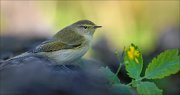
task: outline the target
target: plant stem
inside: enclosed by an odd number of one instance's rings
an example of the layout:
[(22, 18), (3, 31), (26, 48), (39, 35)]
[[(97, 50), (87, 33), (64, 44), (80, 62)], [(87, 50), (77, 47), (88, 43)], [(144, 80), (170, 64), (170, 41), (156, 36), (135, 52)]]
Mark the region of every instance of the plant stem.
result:
[[(134, 80), (136, 81), (140, 81), (146, 78), (147, 77), (141, 77), (141, 78)], [(132, 80), (130, 83), (126, 84), (128, 86), (132, 85)]]
[(118, 76), (118, 72), (119, 73), (121, 68), (123, 64), (120, 63), (120, 57), (118, 52), (116, 50), (116, 56), (118, 60), (119, 64), (118, 69), (112, 79), (112, 84), (113, 84), (116, 76)]
[(131, 82), (125, 85), (129, 86), (133, 83)]
[(115, 76), (117, 76), (120, 71), (121, 68), (123, 64), (119, 63), (119, 66), (117, 72), (116, 71)]

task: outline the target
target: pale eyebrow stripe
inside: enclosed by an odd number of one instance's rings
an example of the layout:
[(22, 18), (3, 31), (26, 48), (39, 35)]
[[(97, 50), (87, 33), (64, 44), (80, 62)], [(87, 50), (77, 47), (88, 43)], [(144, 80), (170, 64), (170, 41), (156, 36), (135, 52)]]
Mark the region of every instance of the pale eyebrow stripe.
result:
[(90, 27), (94, 25), (85, 24), (83, 25), (78, 25), (81, 26), (85, 26)]

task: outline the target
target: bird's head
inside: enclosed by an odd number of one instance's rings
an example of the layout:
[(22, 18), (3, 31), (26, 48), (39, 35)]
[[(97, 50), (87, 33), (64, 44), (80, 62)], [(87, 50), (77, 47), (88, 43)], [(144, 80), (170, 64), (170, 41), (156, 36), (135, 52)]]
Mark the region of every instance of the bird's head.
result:
[(99, 28), (103, 26), (98, 26), (96, 25), (92, 22), (88, 20), (81, 20), (79, 21), (78, 21), (74, 23), (71, 25), (69, 26), (72, 28), (77, 32), (82, 35), (88, 35), (92, 36), (97, 28)]

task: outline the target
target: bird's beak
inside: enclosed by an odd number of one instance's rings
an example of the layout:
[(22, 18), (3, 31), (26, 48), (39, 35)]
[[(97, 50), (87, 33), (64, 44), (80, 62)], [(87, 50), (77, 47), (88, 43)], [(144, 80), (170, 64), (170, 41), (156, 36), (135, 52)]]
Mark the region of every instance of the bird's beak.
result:
[(103, 26), (94, 26), (95, 30), (97, 28), (101, 28)]

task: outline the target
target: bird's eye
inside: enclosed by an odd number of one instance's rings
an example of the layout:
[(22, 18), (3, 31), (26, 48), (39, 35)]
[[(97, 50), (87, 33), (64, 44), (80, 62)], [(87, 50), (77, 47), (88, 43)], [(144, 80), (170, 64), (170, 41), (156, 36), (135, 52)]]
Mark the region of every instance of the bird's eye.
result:
[(85, 26), (79, 26), (82, 28), (87, 29), (89, 27)]
[(87, 26), (84, 26), (84, 29), (87, 29)]

